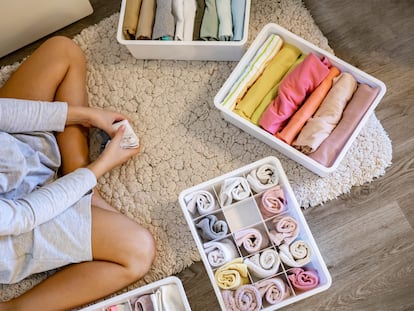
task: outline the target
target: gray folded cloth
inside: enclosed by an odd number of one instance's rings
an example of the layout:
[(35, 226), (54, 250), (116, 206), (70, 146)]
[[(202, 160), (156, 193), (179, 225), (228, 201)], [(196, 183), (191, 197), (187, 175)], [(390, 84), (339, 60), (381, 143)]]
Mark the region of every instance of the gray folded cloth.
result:
[(175, 28), (175, 24), (174, 17), (172, 13), (172, 0), (157, 0), (157, 6), (155, 16), (153, 31), (152, 35), (152, 39), (157, 40), (171, 40), (174, 38)]
[(213, 240), (221, 238), (227, 235), (228, 231), (228, 227), (227, 223), (223, 220), (219, 220), (215, 215), (208, 215), (196, 224), (196, 227), (200, 229), (200, 235), (206, 240)]

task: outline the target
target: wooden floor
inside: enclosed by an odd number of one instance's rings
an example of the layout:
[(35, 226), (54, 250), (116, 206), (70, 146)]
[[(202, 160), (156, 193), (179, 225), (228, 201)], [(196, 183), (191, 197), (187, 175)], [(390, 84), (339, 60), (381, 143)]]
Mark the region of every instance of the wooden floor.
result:
[[(384, 81), (388, 89), (384, 98), (376, 110), (377, 115), (393, 142), (393, 164), (387, 171), (386, 175), (369, 184), (353, 188), (350, 193), (323, 205), (303, 211), (333, 278), (333, 284), (329, 290), (288, 307), (283, 310), (414, 310), (414, 115), (414, 2), (410, 0), (389, 1), (373, 0), (306, 0), (305, 3), (320, 28), (339, 57)], [(178, 274), (182, 280), (193, 311), (220, 310), (201, 262)], [(95, 13), (57, 33), (72, 36), (86, 27), (119, 10), (120, 2), (105, 0), (91, 0)], [(43, 40), (0, 59), (0, 66), (12, 63), (31, 53)]]

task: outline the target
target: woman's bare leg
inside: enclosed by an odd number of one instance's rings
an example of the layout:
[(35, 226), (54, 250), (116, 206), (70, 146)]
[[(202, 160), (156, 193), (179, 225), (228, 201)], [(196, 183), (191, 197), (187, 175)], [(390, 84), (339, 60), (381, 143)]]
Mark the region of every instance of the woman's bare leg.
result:
[(95, 300), (114, 292), (143, 277), (151, 267), (155, 254), (155, 246), (151, 234), (144, 228), (120, 214), (94, 207), (93, 212), (92, 233), (92, 246), (94, 261), (70, 265), (47, 279), (23, 295), (0, 306), (0, 310), (37, 310), (48, 311), (67, 310)]

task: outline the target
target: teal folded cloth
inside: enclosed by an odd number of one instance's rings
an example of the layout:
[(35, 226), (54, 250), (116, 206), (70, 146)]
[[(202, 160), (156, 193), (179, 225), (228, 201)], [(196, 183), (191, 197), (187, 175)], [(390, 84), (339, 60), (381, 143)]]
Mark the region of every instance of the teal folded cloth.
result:
[(232, 14), (233, 30), (233, 41), (238, 41), (242, 40), (243, 36), (244, 21), (245, 15), (246, 4), (246, 0), (231, 0), (231, 10)]
[(217, 12), (216, 1), (214, 0), (206, 0), (205, 3), (205, 8), (200, 30), (200, 37), (202, 40), (209, 41), (217, 41), (218, 39), (218, 16)]

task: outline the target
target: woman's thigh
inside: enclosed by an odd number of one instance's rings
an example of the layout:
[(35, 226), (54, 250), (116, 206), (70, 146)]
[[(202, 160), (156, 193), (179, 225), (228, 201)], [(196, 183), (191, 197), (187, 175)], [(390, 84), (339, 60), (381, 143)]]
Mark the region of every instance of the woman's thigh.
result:
[(54, 37), (47, 40), (26, 59), (11, 76), (2, 88), (0, 88), (0, 97), (17, 98), (38, 100), (51, 101), (55, 100), (55, 95), (58, 88), (65, 76), (73, 59), (77, 59), (80, 65), (84, 67), (85, 58), (82, 51), (73, 40), (65, 37)]

